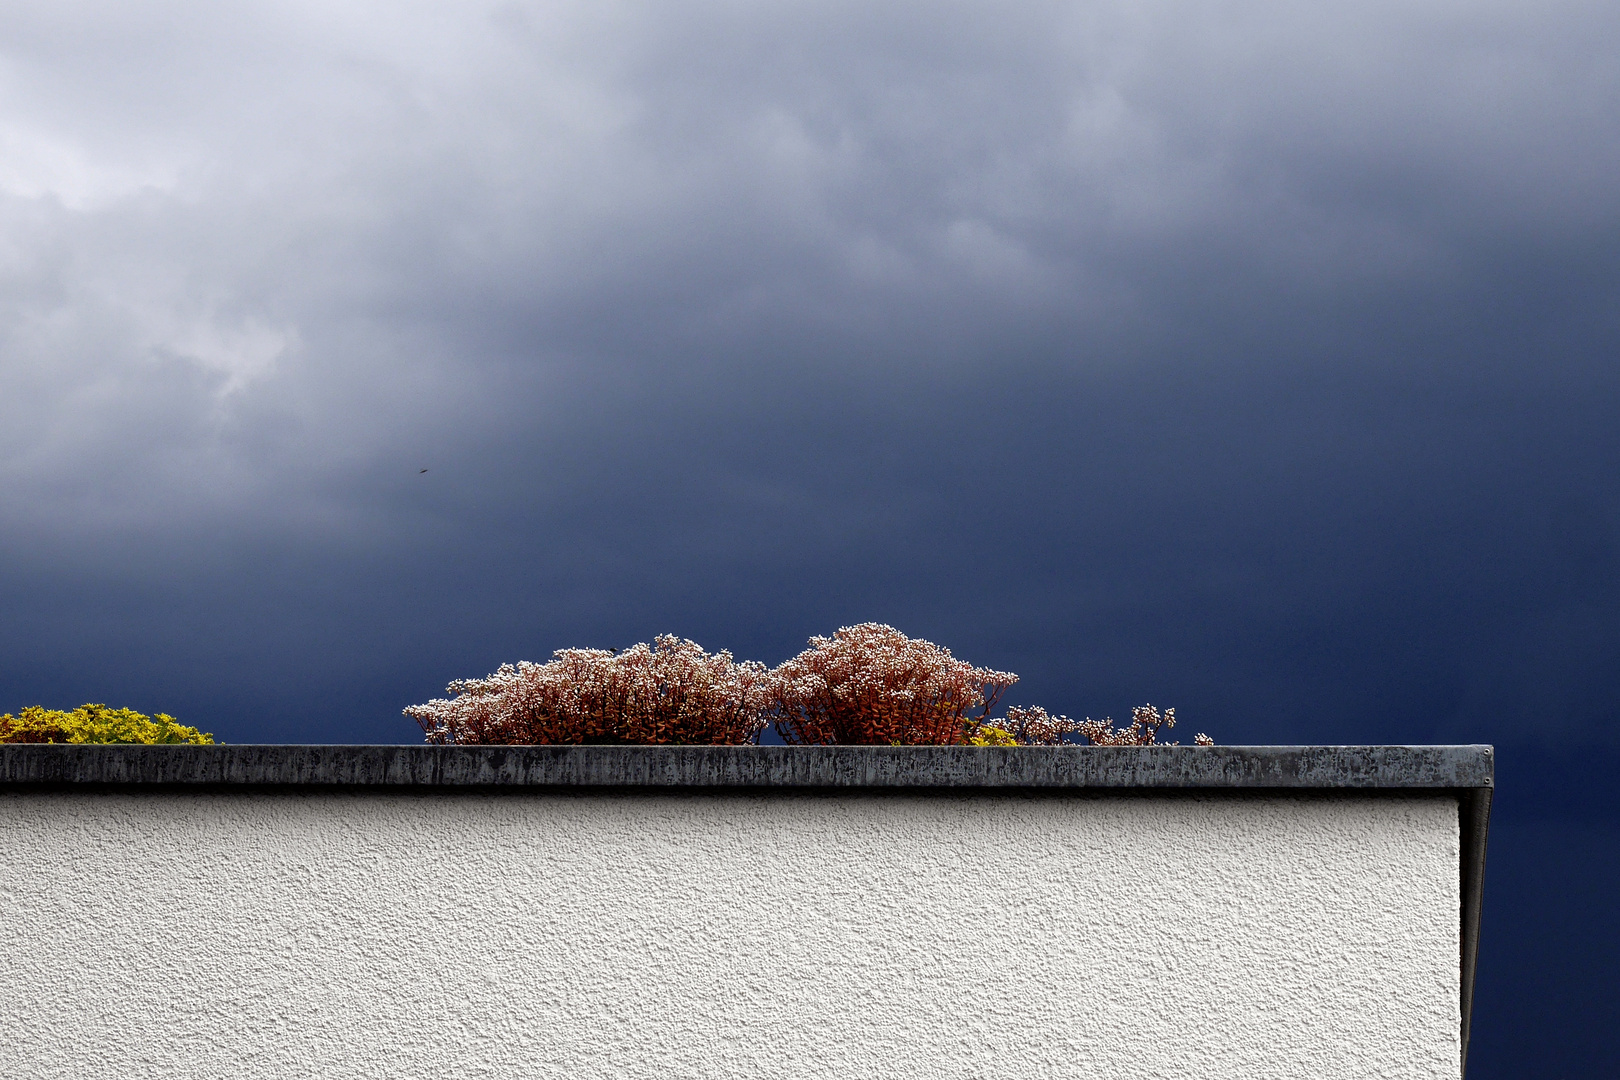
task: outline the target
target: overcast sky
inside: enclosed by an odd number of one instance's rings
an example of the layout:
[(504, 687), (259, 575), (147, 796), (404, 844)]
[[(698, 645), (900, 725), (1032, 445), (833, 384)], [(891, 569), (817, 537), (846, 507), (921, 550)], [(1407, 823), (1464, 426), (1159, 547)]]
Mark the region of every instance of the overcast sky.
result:
[[(0, 4), (0, 710), (92, 700), (175, 714), (230, 741), (415, 741), (399, 710), (458, 679), (574, 645), (622, 646), (667, 631), (774, 664), (840, 624), (879, 620), (1025, 678), (1008, 700), (1097, 716), (1154, 700), (1223, 742), (1494, 741), (1542, 802), (1502, 795), (1499, 911), (1545, 904), (1529, 883), (1584, 867), (1561, 927), (1578, 941), (1620, 862), (1620, 432), (1620, 6), (1599, 2), (1034, 2), (163, 3)], [(1617, 1018), (1552, 951), (1488, 923), (1480, 1006), (1592, 1032)], [(1600, 1042), (1564, 1032), (1548, 1047), (1489, 1026), (1471, 1076), (1542, 1075), (1600, 1060)], [(1620, 958), (1614, 933), (1569, 953)]]

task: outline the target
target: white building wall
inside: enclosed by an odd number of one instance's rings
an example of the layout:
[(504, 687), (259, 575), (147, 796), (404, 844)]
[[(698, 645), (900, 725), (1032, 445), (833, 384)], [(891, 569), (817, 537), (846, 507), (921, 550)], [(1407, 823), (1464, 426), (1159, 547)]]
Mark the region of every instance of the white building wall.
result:
[(560, 1077), (939, 1078), (1455, 1078), (1459, 1071), (1459, 840), (1456, 802), (1440, 797), (785, 795), (330, 793), (3, 793), (0, 805), (0, 1075), (10, 1078)]

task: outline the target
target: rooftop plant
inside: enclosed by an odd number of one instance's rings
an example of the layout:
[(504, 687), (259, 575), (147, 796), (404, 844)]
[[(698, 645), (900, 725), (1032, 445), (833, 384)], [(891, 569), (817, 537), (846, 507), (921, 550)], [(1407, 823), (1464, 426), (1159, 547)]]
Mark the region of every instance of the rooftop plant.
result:
[(102, 704), (85, 704), (72, 711), (49, 710), (39, 706), (27, 706), (18, 715), (0, 714), (0, 743), (137, 744), (213, 744), (213, 737), (195, 728), (180, 724), (171, 716), (161, 713), (151, 717), (126, 708), (112, 709)]
[[(1159, 731), (1173, 729), (1176, 723), (1174, 708), (1161, 712), (1150, 703), (1133, 709), (1131, 723), (1128, 727), (1116, 729), (1111, 718), (1075, 721), (1066, 716), (1049, 714), (1041, 707), (1010, 707), (1005, 718), (995, 722), (995, 726), (1005, 731), (1015, 742), (1023, 744), (1056, 744), (1064, 741), (1067, 735), (1076, 734), (1092, 745), (1150, 745), (1157, 744)], [(1194, 739), (1196, 745), (1205, 746), (1213, 745), (1213, 739), (1200, 732)]]
[(976, 667), (930, 641), (910, 638), (887, 624), (865, 623), (840, 629), (831, 637), (811, 637), (810, 647), (770, 672), (771, 709), (778, 733), (790, 744), (957, 744), (965, 742), (982, 723), (1003, 693), (1018, 680), (1015, 674)]
[(458, 680), (447, 687), (449, 697), (406, 708), (432, 743), (578, 744), (739, 744), (755, 742), (770, 723), (789, 744), (942, 745), (1052, 745), (1079, 740), (1101, 745), (1149, 745), (1176, 723), (1173, 709), (1161, 713), (1150, 704), (1134, 710), (1130, 727), (1116, 729), (1110, 719), (1077, 721), (1036, 707), (1012, 707), (1003, 718), (991, 718), (991, 711), (1019, 677), (1012, 673), (976, 667), (930, 641), (912, 638), (885, 624), (863, 623), (810, 639), (808, 648), (772, 671), (756, 661), (735, 662), (729, 652), (707, 653), (694, 642), (667, 634), (625, 650), (563, 649), (550, 662), (507, 664), (485, 679)]
[(430, 743), (576, 744), (581, 743), (682, 743), (737, 744), (755, 742), (765, 722), (767, 668), (758, 662), (735, 663), (729, 651), (709, 654), (692, 641), (666, 635), (624, 650), (558, 649), (550, 662), (507, 664), (486, 679), (458, 680), (446, 688), (451, 697), (405, 709), (405, 714), (419, 721)]

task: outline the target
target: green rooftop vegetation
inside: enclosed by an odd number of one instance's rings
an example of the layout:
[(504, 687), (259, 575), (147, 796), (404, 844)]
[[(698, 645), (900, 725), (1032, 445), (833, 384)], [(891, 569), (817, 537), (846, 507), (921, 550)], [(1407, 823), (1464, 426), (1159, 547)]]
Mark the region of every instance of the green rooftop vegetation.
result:
[(212, 735), (179, 723), (171, 716), (161, 713), (150, 716), (125, 708), (112, 709), (102, 704), (85, 704), (71, 711), (52, 710), (39, 706), (25, 707), (18, 715), (0, 714), (0, 743), (127, 744), (214, 744)]

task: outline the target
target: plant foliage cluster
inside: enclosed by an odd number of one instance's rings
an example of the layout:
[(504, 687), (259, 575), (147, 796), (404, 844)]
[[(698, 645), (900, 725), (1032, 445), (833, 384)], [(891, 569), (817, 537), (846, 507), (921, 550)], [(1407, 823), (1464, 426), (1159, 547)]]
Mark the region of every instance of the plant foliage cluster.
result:
[(25, 707), (18, 715), (0, 714), (0, 743), (135, 744), (189, 744), (210, 745), (215, 741), (211, 735), (177, 722), (174, 717), (161, 713), (150, 716), (125, 708), (113, 709), (101, 704), (85, 704), (71, 711), (50, 710), (39, 706)]
[(949, 651), (925, 640), (913, 639), (886, 625), (868, 623), (840, 629), (831, 637), (811, 637), (810, 647), (771, 672), (770, 694), (773, 719), (785, 741), (797, 744), (949, 744), (962, 742), (1018, 677), (1012, 673), (979, 668), (953, 657)]
[(1175, 724), (1174, 710), (1138, 707), (1129, 727), (1116, 729), (1110, 719), (1075, 721), (1037, 707), (1013, 707), (1000, 719), (989, 715), (1018, 677), (1013, 673), (975, 667), (932, 642), (911, 638), (886, 624), (864, 623), (810, 639), (808, 649), (772, 670), (755, 661), (735, 662), (729, 652), (708, 653), (695, 643), (669, 634), (625, 650), (564, 649), (546, 663), (506, 664), (486, 679), (459, 680), (448, 685), (448, 697), (405, 709), (435, 744), (741, 744), (755, 742), (769, 725), (789, 744), (926, 745), (1050, 745), (1081, 740), (1100, 745), (1149, 745)]
[(769, 672), (760, 662), (735, 663), (728, 651), (710, 655), (693, 642), (663, 634), (650, 645), (643, 643), (622, 651), (591, 649), (559, 649), (551, 662), (508, 664), (486, 679), (460, 680), (449, 685), (450, 700), (436, 700), (404, 711), (422, 725), (430, 743), (690, 743), (739, 744), (755, 741), (765, 723)]

